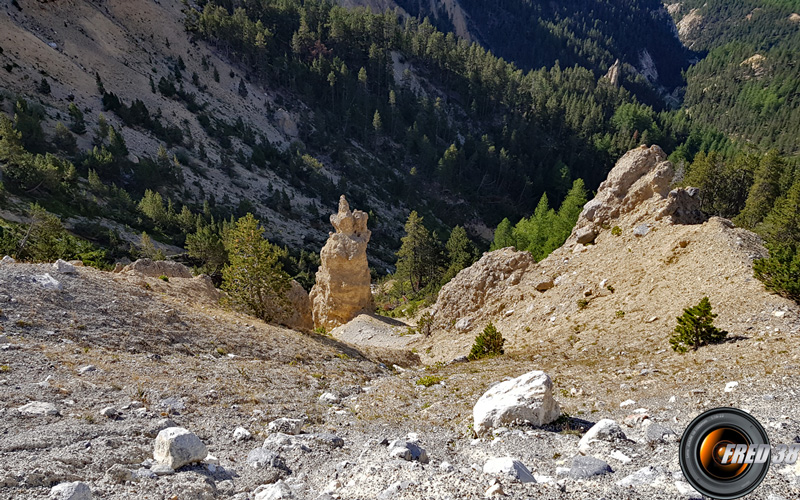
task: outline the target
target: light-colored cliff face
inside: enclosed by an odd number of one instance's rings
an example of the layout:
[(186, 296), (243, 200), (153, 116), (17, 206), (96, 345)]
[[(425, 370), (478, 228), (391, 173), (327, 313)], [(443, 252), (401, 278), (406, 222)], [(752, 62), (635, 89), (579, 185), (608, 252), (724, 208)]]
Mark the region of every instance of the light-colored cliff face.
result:
[(659, 146), (639, 147), (624, 155), (601, 185), (595, 198), (587, 203), (567, 243), (536, 264), (528, 253), (508, 248), (485, 254), (477, 263), (461, 272), (440, 293), (432, 312), (435, 318), (435, 332), (416, 346), (425, 362), (446, 361), (468, 353), (477, 333), (491, 320), (506, 339), (506, 352), (527, 353), (544, 342), (575, 344), (575, 360), (590, 362), (617, 351), (640, 352), (669, 348), (668, 339), (683, 308), (696, 304), (704, 295), (710, 298), (720, 326), (735, 335), (746, 335), (758, 322), (771, 321), (779, 331), (791, 331), (791, 322), (785, 323), (782, 311), (797, 311), (795, 303), (766, 292), (762, 284), (753, 277), (752, 260), (767, 255), (758, 236), (716, 216), (706, 220), (699, 211), (701, 193), (696, 188), (670, 189), (675, 171)]
[(351, 211), (347, 201), (343, 194), (340, 199), (338, 213), (331, 216), (330, 220), (337, 232), (329, 233), (329, 238), (321, 252), (321, 265), (316, 275), (316, 282), (310, 294), (312, 304), (314, 325), (329, 330), (337, 326), (348, 322), (361, 312), (372, 309), (372, 298), (370, 288), (370, 275), (366, 253), (366, 249), (371, 233), (367, 228), (368, 214), (359, 210)]

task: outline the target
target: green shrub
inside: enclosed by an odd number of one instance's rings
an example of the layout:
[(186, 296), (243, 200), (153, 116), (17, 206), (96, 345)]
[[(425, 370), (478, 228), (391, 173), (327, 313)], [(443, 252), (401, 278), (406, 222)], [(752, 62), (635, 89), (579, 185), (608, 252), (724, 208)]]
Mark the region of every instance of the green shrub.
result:
[(722, 341), (726, 337), (728, 332), (718, 329), (713, 325), (713, 321), (718, 315), (713, 313), (708, 297), (704, 297), (698, 305), (684, 309), (684, 314), (677, 318), (678, 323), (670, 340), (673, 350), (682, 353), (687, 351), (690, 347), (694, 350), (703, 345)]
[(433, 385), (437, 384), (442, 381), (442, 377), (438, 376), (429, 375), (420, 378), (416, 382), (417, 385), (420, 385), (425, 387), (429, 387)]
[(768, 245), (771, 257), (754, 261), (753, 268), (755, 277), (764, 283), (766, 289), (800, 303), (800, 255), (794, 245)]
[(583, 309), (587, 307), (589, 303), (588, 299), (582, 298), (576, 301), (577, 306), (579, 309)]
[(484, 357), (500, 355), (504, 353), (503, 347), (505, 340), (495, 326), (490, 322), (483, 331), (483, 332), (476, 337), (470, 353), (468, 357), (469, 360), (476, 360)]
[(618, 226), (614, 226), (611, 230), (611, 234), (614, 236), (620, 236), (622, 233), (622, 229)]
[(169, 278), (165, 275), (161, 275), (160, 274), (159, 279), (166, 282), (169, 282)]

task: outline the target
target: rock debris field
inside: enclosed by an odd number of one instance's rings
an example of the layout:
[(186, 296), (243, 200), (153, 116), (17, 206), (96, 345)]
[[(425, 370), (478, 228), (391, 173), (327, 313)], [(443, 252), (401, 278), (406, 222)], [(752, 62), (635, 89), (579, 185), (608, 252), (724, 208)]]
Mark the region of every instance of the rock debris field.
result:
[[(631, 386), (650, 378), (648, 390), (630, 392), (585, 373), (582, 378), (564, 373), (556, 359), (537, 362), (514, 354), (479, 362), (453, 362), (428, 367), (396, 365), (408, 357), (388, 351), (365, 351), (328, 337), (269, 326), (219, 308), (202, 278), (173, 277), (166, 281), (134, 272), (116, 274), (62, 264), (22, 264), (0, 263), (0, 395), (0, 498), (281, 499), (417, 499), (502, 498), (653, 499), (700, 498), (683, 479), (677, 460), (678, 440), (688, 421), (705, 408), (730, 404), (747, 409), (765, 425), (774, 443), (799, 441), (795, 368), (768, 378), (759, 373), (732, 383), (652, 384), (658, 373), (623, 377)], [(793, 499), (800, 494), (796, 468), (774, 465), (763, 484), (750, 498)], [(699, 377), (716, 369), (705, 361), (696, 368)], [(558, 416), (555, 421), (538, 426), (519, 424), (520, 418), (539, 423)], [(628, 362), (619, 362), (621, 372), (630, 373)]]

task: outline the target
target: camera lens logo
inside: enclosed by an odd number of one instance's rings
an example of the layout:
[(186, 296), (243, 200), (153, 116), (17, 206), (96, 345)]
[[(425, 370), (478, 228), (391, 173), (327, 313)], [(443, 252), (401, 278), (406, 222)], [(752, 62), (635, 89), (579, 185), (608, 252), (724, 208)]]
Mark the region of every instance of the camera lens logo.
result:
[(686, 479), (698, 492), (709, 497), (722, 500), (735, 499), (750, 493), (762, 482), (769, 469), (771, 448), (765, 430), (755, 418), (740, 410), (733, 408), (716, 408), (700, 415), (689, 424), (681, 441), (679, 455), (681, 468)]

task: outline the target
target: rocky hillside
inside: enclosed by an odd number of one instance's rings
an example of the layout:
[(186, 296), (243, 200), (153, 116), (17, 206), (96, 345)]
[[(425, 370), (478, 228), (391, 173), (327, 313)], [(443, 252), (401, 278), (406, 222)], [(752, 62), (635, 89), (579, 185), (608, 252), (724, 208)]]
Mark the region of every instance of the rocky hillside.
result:
[[(701, 220), (696, 211), (698, 193), (694, 189), (668, 191), (673, 169), (659, 147), (632, 150), (621, 159), (583, 213), (568, 243), (539, 264), (512, 247), (488, 253), (444, 288), (435, 307), (436, 328), (430, 338), (404, 334), (399, 322), (361, 316), (333, 331), (333, 337), (283, 329), (222, 309), (207, 276), (194, 277), (181, 265), (140, 262), (112, 274), (59, 261), (54, 264), (19, 264), (6, 257), (0, 264), (0, 433), (0, 489), (11, 498), (234, 498), (240, 500), (362, 498), (398, 499), (517, 498), (699, 499), (680, 473), (677, 440), (686, 425), (702, 410), (727, 405), (745, 408), (766, 425), (773, 443), (790, 443), (800, 432), (800, 420), (793, 416), (797, 398), (799, 307), (765, 292), (751, 277), (751, 259), (763, 252), (759, 239), (721, 219)], [(708, 294), (729, 340), (682, 355), (671, 352), (666, 341), (677, 313)], [(491, 319), (508, 339), (505, 355), (481, 361), (454, 359), (467, 352), (477, 330)], [(752, 499), (795, 498), (800, 492), (800, 467), (774, 467)]]
[(776, 343), (777, 350), (793, 351), (787, 344), (800, 329), (797, 304), (764, 291), (763, 284), (753, 278), (752, 261), (766, 254), (758, 236), (716, 216), (706, 221), (698, 209), (701, 194), (694, 188), (669, 190), (675, 172), (659, 146), (641, 147), (623, 155), (593, 199), (587, 203), (567, 243), (538, 264), (527, 253), (508, 248), (487, 254), (443, 288), (433, 309), (437, 330), (427, 344), (430, 360), (448, 360), (468, 352), (474, 337), (491, 319), (507, 339), (509, 351), (526, 352), (538, 343), (554, 342), (573, 363), (599, 363), (624, 351), (635, 357), (646, 354), (651, 361), (654, 350), (659, 351), (660, 362), (669, 364), (680, 357), (670, 351), (667, 340), (683, 308), (694, 305), (706, 295), (719, 315), (717, 322), (737, 340), (725, 346), (736, 351), (741, 347), (762, 350), (763, 343)]

